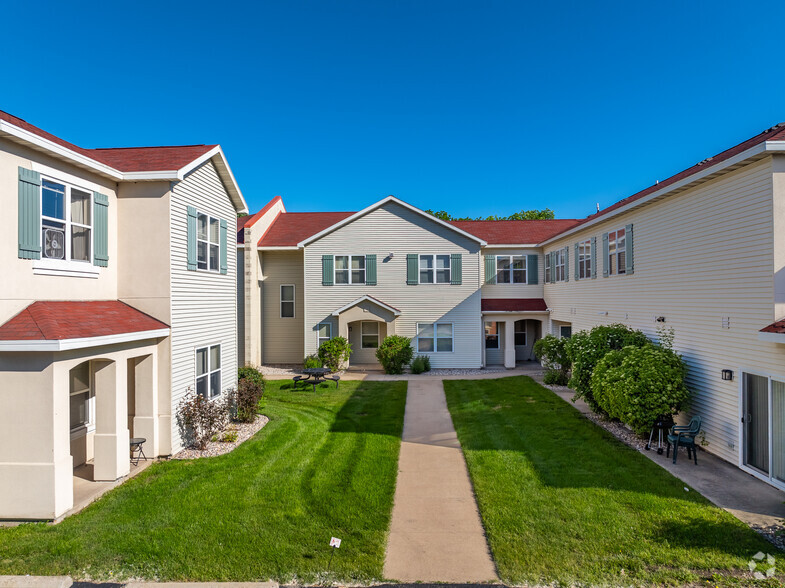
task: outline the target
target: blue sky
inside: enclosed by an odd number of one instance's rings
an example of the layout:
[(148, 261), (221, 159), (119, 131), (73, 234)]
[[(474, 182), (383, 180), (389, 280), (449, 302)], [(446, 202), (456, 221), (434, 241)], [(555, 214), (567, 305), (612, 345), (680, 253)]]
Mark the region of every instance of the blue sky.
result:
[(521, 209), (552, 207), (560, 218), (581, 217), (612, 203), (785, 119), (785, 80), (779, 26), (785, 16), (785, 2), (620, 2), (378, 1), (283, 2), (67, 2), (11, 3), (3, 8), (1, 108), (83, 147), (221, 143), (252, 211), (281, 194), (289, 210), (357, 210), (390, 193), (423, 208), (445, 209), (457, 215), (509, 214)]

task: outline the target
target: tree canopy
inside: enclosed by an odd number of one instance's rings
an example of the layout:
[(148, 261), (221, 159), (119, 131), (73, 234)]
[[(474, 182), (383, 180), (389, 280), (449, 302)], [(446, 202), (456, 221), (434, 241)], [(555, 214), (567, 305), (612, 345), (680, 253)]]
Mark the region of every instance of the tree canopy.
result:
[(445, 211), (436, 211), (429, 209), (424, 211), (444, 221), (457, 221), (486, 220), (490, 221), (503, 220), (546, 220), (555, 218), (555, 214), (549, 207), (541, 210), (534, 209), (530, 210), (524, 210), (505, 216), (492, 215), (485, 217), (455, 217)]

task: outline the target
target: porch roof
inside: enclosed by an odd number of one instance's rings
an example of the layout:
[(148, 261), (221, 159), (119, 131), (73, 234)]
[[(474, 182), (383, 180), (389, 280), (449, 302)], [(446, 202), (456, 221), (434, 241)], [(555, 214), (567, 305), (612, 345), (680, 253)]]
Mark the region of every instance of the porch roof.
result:
[(54, 351), (165, 336), (169, 336), (169, 326), (162, 322), (118, 300), (103, 301), (35, 301), (0, 327), (0, 350)]
[(784, 318), (767, 326), (760, 330), (758, 336), (759, 340), (780, 343), (785, 343), (785, 318)]
[(491, 299), (485, 298), (481, 300), (481, 310), (484, 312), (546, 312), (548, 309), (544, 299), (528, 298), (500, 299)]
[(333, 316), (337, 316), (349, 309), (363, 302), (367, 301), (390, 312), (395, 316), (399, 316), (402, 312), (400, 310), (385, 303), (369, 295), (365, 295), (339, 308), (332, 313)]

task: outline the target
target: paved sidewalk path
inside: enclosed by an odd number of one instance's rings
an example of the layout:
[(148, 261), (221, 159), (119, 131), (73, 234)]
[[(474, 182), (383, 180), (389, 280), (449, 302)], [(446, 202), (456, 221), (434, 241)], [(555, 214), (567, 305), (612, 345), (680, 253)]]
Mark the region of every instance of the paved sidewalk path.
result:
[(409, 381), (396, 491), (384, 571), (384, 577), (406, 582), (476, 582), (497, 581), (495, 566), (491, 558), (462, 451), (446, 403), (442, 381), (436, 378)]

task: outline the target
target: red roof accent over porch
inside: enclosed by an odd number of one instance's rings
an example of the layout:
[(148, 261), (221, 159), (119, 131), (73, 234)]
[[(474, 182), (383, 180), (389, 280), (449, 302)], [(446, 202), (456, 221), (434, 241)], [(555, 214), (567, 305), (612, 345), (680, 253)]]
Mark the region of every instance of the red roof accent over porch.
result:
[(785, 319), (782, 319), (769, 325), (759, 331), (765, 333), (770, 333), (785, 334)]
[(484, 312), (543, 312), (547, 311), (547, 305), (543, 299), (528, 298), (524, 299), (519, 298), (517, 299), (481, 299), (481, 310)]
[(168, 325), (120, 301), (38, 301), (31, 304), (0, 327), (0, 341), (43, 340), (56, 340), (86, 338), (167, 329)]

